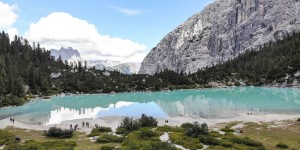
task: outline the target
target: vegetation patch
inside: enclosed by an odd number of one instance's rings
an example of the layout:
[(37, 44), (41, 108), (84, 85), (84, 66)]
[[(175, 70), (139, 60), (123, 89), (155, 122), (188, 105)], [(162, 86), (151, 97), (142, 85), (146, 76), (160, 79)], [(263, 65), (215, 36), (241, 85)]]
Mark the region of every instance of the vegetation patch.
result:
[(10, 141), (13, 141), (14, 139), (14, 135), (11, 133), (5, 130), (1, 130), (0, 128), (0, 145), (3, 145)]
[(112, 143), (110, 142), (118, 143), (122, 143), (124, 141), (125, 137), (121, 137), (113, 135), (108, 134), (104, 134), (97, 138), (97, 143)]
[(163, 149), (172, 150), (176, 150), (176, 148), (170, 144), (165, 142), (161, 142), (159, 138), (160, 134), (156, 132), (149, 128), (143, 128), (141, 129), (133, 132), (129, 134), (122, 144), (123, 148), (126, 149)]
[(282, 143), (278, 143), (276, 146), (276, 147), (286, 149), (288, 149), (290, 147), (286, 144)]
[(58, 140), (52, 141), (40, 142), (32, 140), (28, 141), (24, 142), (26, 143), (21, 143), (23, 144), (13, 142), (8, 144), (5, 148), (5, 149), (10, 150), (73, 150), (77, 144), (75, 143), (77, 142), (71, 141)]
[(52, 127), (50, 128), (49, 128), (47, 132), (44, 134), (49, 137), (60, 138), (71, 138), (73, 135), (73, 130), (64, 129), (66, 130), (64, 130), (60, 128)]
[(173, 133), (169, 133), (169, 135), (171, 142), (182, 146), (185, 148), (193, 150), (199, 149), (203, 148), (203, 146), (200, 142), (198, 138), (195, 138), (189, 137), (183, 133), (177, 132), (171, 132)]
[(104, 133), (112, 132), (112, 129), (109, 127), (104, 127), (100, 126), (100, 127), (92, 129), (91, 133), (87, 136), (89, 137), (98, 136)]
[(192, 123), (194, 124), (189, 123), (185, 123), (180, 126), (183, 128), (184, 128), (186, 135), (190, 137), (194, 137), (195, 138), (200, 136), (201, 135), (207, 135), (209, 130), (208, 131), (208, 127), (206, 123), (200, 124), (197, 122)]
[(228, 127), (226, 127), (221, 129), (220, 130), (220, 131), (227, 132), (234, 132), (236, 131)]
[(184, 128), (180, 127), (175, 126), (177, 127), (173, 127), (165, 125), (163, 126), (156, 127), (158, 128), (155, 130), (162, 132), (184, 132)]

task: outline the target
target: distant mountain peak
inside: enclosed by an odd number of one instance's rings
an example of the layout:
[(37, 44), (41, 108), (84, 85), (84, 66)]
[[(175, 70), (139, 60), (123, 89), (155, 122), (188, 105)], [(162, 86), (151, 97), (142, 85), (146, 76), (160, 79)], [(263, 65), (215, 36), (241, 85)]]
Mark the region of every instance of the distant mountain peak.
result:
[[(141, 64), (139, 63), (135, 63), (131, 62), (127, 63), (123, 63), (119, 61), (107, 60), (91, 60), (93, 61), (88, 61), (88, 66), (91, 66), (89, 67), (95, 66), (95, 68), (99, 70), (103, 70), (104, 68), (111, 71), (116, 70), (120, 71), (121, 73), (128, 74), (137, 74), (140, 68)], [(81, 58), (79, 51), (70, 47), (64, 48), (66, 47), (61, 47), (59, 50), (53, 49), (50, 50), (51, 54), (51, 56), (54, 56), (56, 60), (57, 59), (58, 59), (60, 55), (63, 61), (67, 60), (70, 63), (78, 63), (79, 61), (81, 62), (85, 61)]]

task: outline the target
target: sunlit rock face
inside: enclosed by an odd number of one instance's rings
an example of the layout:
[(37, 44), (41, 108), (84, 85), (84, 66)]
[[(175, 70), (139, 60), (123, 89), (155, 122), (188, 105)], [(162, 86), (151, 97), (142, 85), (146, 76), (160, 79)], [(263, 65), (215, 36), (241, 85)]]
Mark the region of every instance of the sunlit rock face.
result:
[(154, 48), (150, 52), (145, 58), (139, 72), (141, 74), (153, 74), (167, 68), (177, 72), (193, 73), (202, 68), (214, 64), (221, 63), (237, 56), (247, 50), (258, 50), (265, 43), (277, 40), (300, 30), (300, 0), (217, 0), (210, 4), (202, 11), (194, 15), (163, 38), (159, 44)]

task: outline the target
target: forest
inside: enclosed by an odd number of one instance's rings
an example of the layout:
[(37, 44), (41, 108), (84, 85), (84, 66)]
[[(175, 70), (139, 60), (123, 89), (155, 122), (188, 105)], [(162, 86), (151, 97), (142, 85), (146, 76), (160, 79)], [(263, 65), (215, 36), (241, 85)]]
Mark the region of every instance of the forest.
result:
[(111, 93), (141, 91), (154, 91), (184, 89), (210, 87), (209, 82), (218, 82), (223, 83), (228, 86), (239, 86), (243, 83), (248, 86), (263, 86), (276, 84), (289, 85), (296, 82), (299, 86), (300, 77), (297, 72), (300, 71), (300, 33), (295, 33), (279, 41), (264, 44), (259, 50), (253, 50), (247, 51), (239, 56), (224, 63), (204, 68), (193, 74), (178, 74), (175, 72), (167, 69), (154, 75), (135, 74), (131, 75), (123, 74), (118, 71), (97, 70), (93, 67), (88, 67), (86, 63), (79, 62), (75, 64), (69, 64), (60, 58), (56, 59), (50, 55), (50, 52), (43, 48), (37, 43), (30, 44), (27, 40), (17, 36), (11, 41), (7, 33), (3, 32), (0, 35), (0, 107), (16, 105), (22, 105), (30, 99), (38, 96), (42, 97), (49, 96), (61, 93)]
[(300, 70), (300, 33), (294, 33), (288, 36), (281, 40), (274, 42), (270, 42), (261, 46), (260, 50), (250, 50), (224, 63), (204, 68), (193, 74), (189, 76), (194, 82), (201, 84), (207, 84), (210, 82), (220, 82), (225, 83), (232, 82), (239, 87), (240, 83), (239, 80), (249, 86), (255, 86), (280, 85), (290, 85), (294, 82), (299, 85), (300, 76), (298, 75)]
[(153, 76), (149, 75), (129, 75), (123, 74), (118, 71), (94, 70), (95, 68), (89, 68), (86, 63), (79, 62), (75, 64), (69, 64), (60, 58), (56, 59), (50, 55), (50, 52), (41, 47), (38, 43), (29, 44), (27, 40), (17, 36), (11, 41), (8, 34), (3, 31), (0, 35), (0, 107), (3, 107), (15, 105), (21, 105), (28, 101), (31, 98), (38, 96), (44, 97), (62, 93), (106, 93), (140, 91), (151, 91), (170, 90), (180, 88), (193, 88), (193, 82), (185, 76), (182, 76), (172, 71), (166, 70)]

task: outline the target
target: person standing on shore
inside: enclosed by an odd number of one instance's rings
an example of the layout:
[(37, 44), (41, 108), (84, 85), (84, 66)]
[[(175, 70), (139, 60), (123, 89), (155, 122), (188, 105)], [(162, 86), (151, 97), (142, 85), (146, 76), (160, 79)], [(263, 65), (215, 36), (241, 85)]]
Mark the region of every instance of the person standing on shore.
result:
[(70, 128), (72, 131), (72, 124), (70, 124)]
[(13, 125), (14, 123), (14, 119), (12, 119)]
[(83, 121), (82, 123), (82, 127), (84, 127), (85, 123)]

